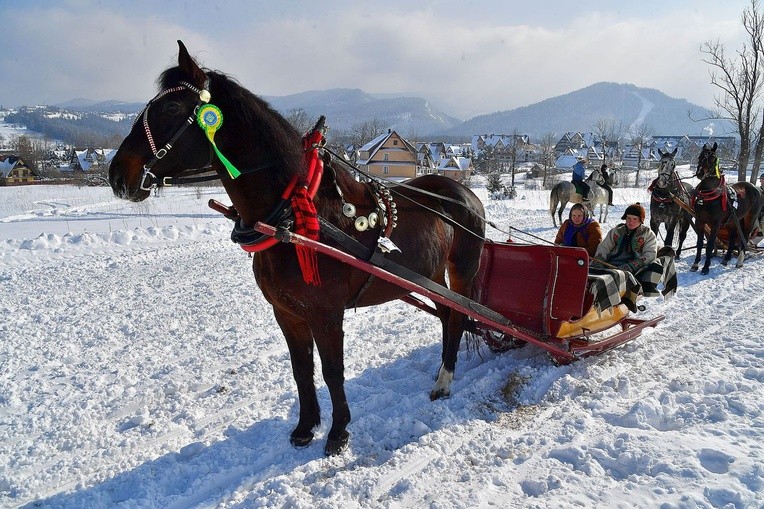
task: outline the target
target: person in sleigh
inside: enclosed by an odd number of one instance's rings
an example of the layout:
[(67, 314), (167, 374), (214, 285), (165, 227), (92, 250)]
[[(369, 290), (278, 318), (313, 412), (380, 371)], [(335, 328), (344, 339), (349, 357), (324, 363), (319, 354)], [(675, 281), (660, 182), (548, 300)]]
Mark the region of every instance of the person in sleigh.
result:
[[(678, 285), (674, 260), (674, 250), (669, 246), (658, 250), (656, 236), (645, 224), (645, 209), (639, 202), (628, 206), (622, 218), (625, 222), (611, 229), (600, 244), (590, 265), (590, 269), (597, 271), (613, 269), (632, 274), (640, 285), (642, 296), (653, 297), (662, 294), (667, 300), (675, 293)], [(663, 290), (659, 292), (657, 286), (663, 282)]]
[(602, 239), (602, 232), (599, 223), (589, 216), (588, 212), (582, 204), (576, 203), (571, 208), (568, 219), (563, 222), (558, 231), (554, 243), (558, 245), (573, 247), (581, 247), (586, 249), (590, 257), (593, 257)]

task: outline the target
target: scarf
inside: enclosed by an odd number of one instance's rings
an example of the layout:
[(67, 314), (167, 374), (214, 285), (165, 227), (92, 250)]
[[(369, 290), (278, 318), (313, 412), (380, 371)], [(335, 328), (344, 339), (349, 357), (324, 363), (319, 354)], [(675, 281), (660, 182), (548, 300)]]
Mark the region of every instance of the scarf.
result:
[(609, 256), (607, 261), (612, 264), (619, 265), (631, 261), (635, 258), (632, 243), (635, 234), (638, 228), (631, 230), (626, 229), (626, 233), (619, 239), (618, 247), (615, 253)]
[(568, 225), (563, 233), (563, 245), (566, 246), (575, 247), (575, 237), (579, 232), (583, 234), (586, 230), (593, 220), (592, 218), (585, 218), (579, 226), (575, 226), (572, 221), (568, 221)]

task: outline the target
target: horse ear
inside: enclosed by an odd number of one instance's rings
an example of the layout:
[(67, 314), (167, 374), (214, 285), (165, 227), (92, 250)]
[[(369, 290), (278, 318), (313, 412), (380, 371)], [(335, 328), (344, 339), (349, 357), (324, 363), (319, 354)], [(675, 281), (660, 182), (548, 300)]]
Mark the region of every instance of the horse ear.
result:
[(715, 152), (717, 148), (717, 142), (714, 142), (714, 144), (711, 150)]
[(659, 148), (658, 151), (659, 156), (662, 157), (663, 157), (664, 153), (663, 153), (662, 149)]
[(672, 156), (675, 156), (677, 154), (678, 148), (679, 147), (675, 147), (675, 148), (671, 153)]
[(201, 88), (204, 86), (206, 78), (205, 73), (200, 68), (190, 55), (182, 41), (178, 40), (179, 49), (178, 64), (181, 70), (193, 77), (193, 83)]

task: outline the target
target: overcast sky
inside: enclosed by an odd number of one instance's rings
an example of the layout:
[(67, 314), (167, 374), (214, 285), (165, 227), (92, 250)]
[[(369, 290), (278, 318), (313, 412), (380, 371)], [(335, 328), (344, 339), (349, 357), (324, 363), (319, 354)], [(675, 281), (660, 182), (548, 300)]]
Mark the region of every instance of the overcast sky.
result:
[(286, 0), (184, 0), (102, 0), (0, 0), (3, 40), (0, 49), (0, 106), (55, 104), (75, 98), (145, 102), (155, 94), (155, 80), (159, 73), (176, 62), (179, 38), (203, 66), (229, 73), (257, 95), (285, 95), (310, 90), (334, 88), (359, 88), (370, 93), (398, 93), (424, 97), (458, 118), (520, 107), (604, 81), (636, 84), (710, 108), (717, 90), (709, 84), (709, 69), (700, 50), (703, 42), (720, 40), (732, 55), (745, 41), (740, 16), (751, 0), (655, 0), (625, 1), (405, 0), (319, 0), (314, 2)]

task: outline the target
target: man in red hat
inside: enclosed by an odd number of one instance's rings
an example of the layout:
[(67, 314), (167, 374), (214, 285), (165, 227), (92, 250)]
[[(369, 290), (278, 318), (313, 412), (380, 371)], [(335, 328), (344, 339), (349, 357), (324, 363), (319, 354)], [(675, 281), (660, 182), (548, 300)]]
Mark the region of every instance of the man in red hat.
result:
[(601, 267), (605, 265), (597, 262), (606, 262), (608, 266), (613, 266), (620, 270), (636, 273), (646, 267), (656, 259), (657, 253), (657, 240), (655, 234), (644, 224), (645, 218), (645, 209), (639, 202), (628, 206), (622, 218), (625, 222), (611, 229), (597, 248), (592, 265)]

